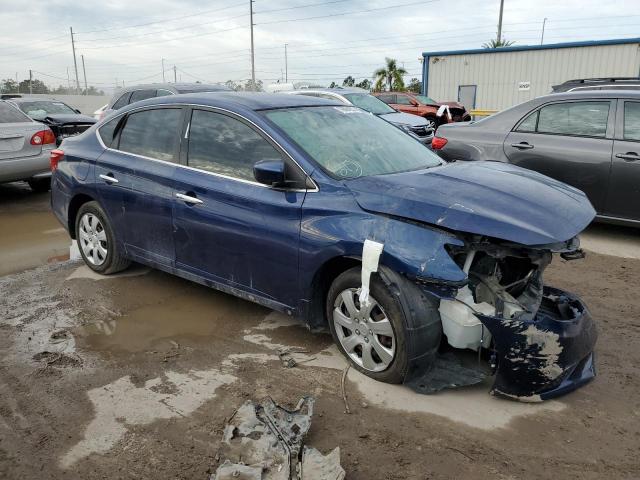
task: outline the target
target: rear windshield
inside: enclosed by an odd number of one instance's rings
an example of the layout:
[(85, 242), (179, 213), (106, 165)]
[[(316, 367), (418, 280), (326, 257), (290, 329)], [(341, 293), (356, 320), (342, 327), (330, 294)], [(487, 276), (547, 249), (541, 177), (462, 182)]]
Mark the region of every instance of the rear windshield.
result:
[(0, 101), (0, 123), (10, 123), (31, 122), (31, 119), (22, 113), (16, 108), (9, 104), (3, 101)]
[(61, 102), (51, 101), (31, 101), (29, 102), (21, 102), (17, 103), (20, 109), (32, 118), (38, 120), (42, 120), (47, 116), (51, 114), (77, 114), (72, 108)]
[(264, 115), (281, 129), (327, 172), (335, 178), (348, 179), (366, 176), (388, 174), (434, 167), (442, 164), (440, 158), (419, 142), (385, 120), (352, 106), (328, 107), (308, 107), (266, 111)]

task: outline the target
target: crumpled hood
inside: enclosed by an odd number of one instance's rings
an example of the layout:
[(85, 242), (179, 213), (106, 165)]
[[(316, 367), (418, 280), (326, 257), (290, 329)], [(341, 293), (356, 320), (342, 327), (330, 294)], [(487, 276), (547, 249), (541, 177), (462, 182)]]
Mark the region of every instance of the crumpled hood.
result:
[(97, 121), (94, 117), (82, 114), (49, 114), (41, 121), (44, 123), (56, 125), (71, 124), (93, 124), (97, 122)]
[(424, 118), (416, 115), (409, 114), (402, 112), (397, 112), (395, 113), (382, 114), (378, 116), (387, 121), (395, 124), (399, 124), (408, 125), (414, 127), (421, 126), (425, 126), (429, 123)]
[(578, 234), (594, 219), (595, 212), (585, 194), (579, 190), (538, 173), (505, 163), (476, 161), (472, 162), (458, 162), (424, 170), (387, 175), (364, 177), (344, 182), (363, 209), (431, 224), (453, 230), (489, 236), (526, 245), (541, 245), (567, 241)]

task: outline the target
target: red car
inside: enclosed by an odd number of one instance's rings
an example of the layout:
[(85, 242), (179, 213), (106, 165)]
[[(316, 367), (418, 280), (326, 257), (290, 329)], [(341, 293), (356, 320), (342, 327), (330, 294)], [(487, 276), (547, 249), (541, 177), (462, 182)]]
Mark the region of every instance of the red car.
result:
[[(452, 122), (470, 121), (471, 117), (469, 113), (463, 105), (457, 102), (438, 102), (426, 96), (407, 92), (381, 92), (373, 94), (393, 108), (402, 112), (413, 114), (423, 117), (432, 123), (432, 128), (436, 129), (440, 124)], [(449, 119), (445, 116), (438, 118), (436, 114), (442, 105), (448, 105), (451, 118)]]

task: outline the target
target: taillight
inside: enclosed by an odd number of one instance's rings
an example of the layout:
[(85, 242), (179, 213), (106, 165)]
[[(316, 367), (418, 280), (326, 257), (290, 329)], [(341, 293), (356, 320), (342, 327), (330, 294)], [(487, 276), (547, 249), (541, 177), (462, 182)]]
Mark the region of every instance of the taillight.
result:
[(64, 151), (59, 149), (55, 149), (51, 151), (50, 156), (50, 168), (52, 172), (56, 170), (60, 161), (64, 158)]
[(433, 138), (431, 143), (431, 147), (433, 150), (437, 150), (441, 149), (447, 144), (448, 140), (446, 138), (437, 136)]
[(32, 137), (30, 141), (31, 145), (38, 145), (55, 144), (56, 140), (55, 136), (50, 129), (46, 129), (35, 133)]

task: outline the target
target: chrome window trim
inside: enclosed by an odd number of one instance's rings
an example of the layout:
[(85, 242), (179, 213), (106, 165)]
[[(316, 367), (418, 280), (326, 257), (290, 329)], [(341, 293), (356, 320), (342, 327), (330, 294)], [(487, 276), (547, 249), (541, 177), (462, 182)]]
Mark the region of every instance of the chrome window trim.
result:
[(157, 107), (193, 107), (230, 114), (232, 116), (238, 117), (250, 124), (265, 136), (269, 138), (304, 174), (314, 185), (314, 189), (296, 189), (276, 188), (257, 182), (233, 177), (185, 165), (175, 162), (170, 162), (112, 148), (105, 145), (101, 138), (99, 131), (103, 126), (96, 128), (95, 133), (97, 140), (103, 149), (145, 159), (194, 171), (247, 184), (253, 185), (274, 190), (292, 192), (319, 192), (319, 187), (315, 181), (300, 165), (279, 142), (278, 142), (267, 132), (254, 122), (240, 114), (224, 108), (198, 104), (168, 103), (137, 107), (126, 112), (116, 113), (113, 117), (109, 117), (110, 121), (139, 110), (150, 109)]

